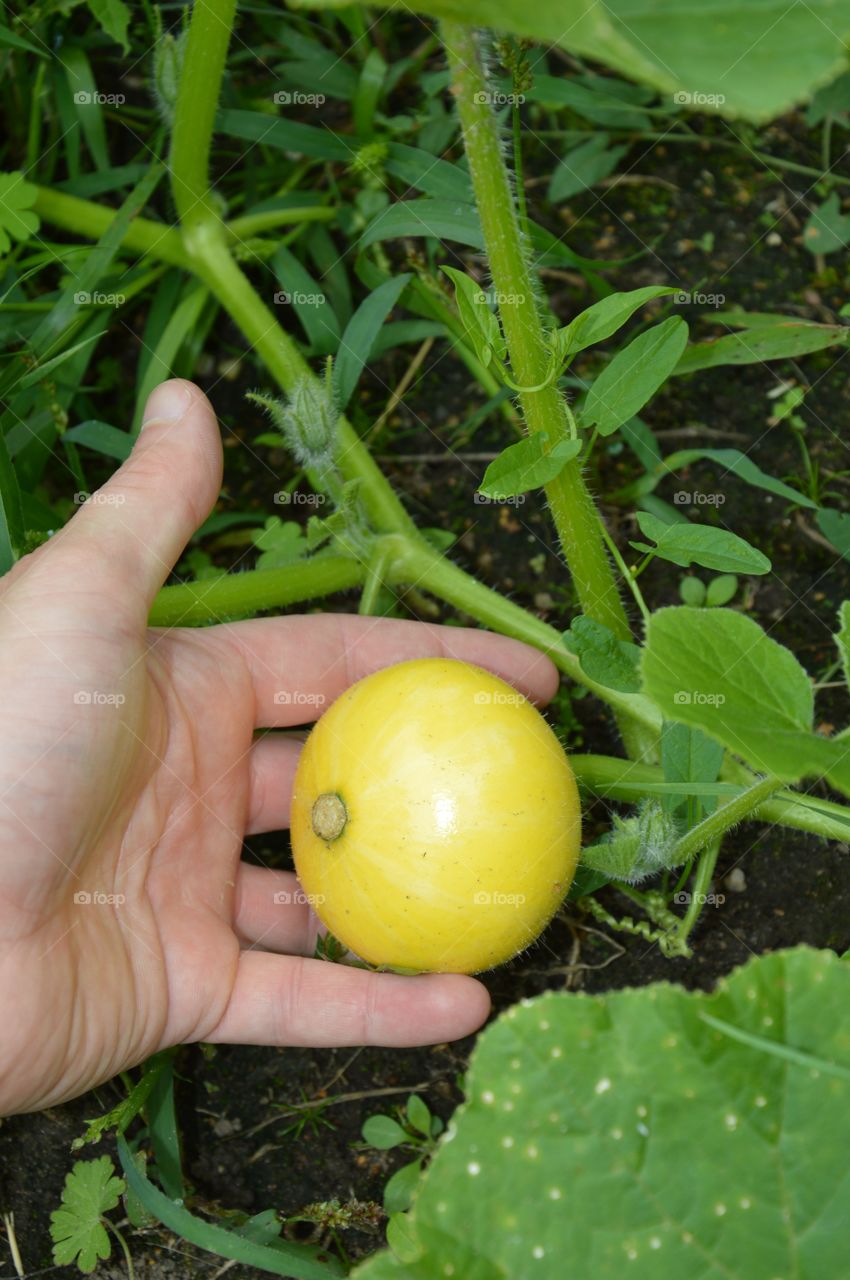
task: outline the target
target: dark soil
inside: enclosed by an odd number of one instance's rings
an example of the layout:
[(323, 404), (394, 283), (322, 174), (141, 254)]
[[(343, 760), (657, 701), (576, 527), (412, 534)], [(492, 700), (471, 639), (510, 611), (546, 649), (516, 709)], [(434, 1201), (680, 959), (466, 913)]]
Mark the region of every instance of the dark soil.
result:
[[(194, 1210), (214, 1205), (251, 1214), (273, 1206), (286, 1218), (329, 1198), (380, 1203), (384, 1183), (401, 1158), (361, 1147), (360, 1129), (365, 1117), (403, 1102), (409, 1090), (420, 1090), (432, 1110), (446, 1119), (457, 1104), (472, 1039), (457, 1044), (406, 1050), (321, 1051), (226, 1047), (208, 1055), (189, 1047), (179, 1059), (178, 1108)], [(625, 165), (642, 181), (574, 199), (564, 219), (572, 247), (588, 256), (618, 258), (652, 245), (617, 276), (618, 287), (629, 288), (669, 275), (680, 286), (725, 294), (727, 304), (832, 319), (846, 296), (835, 267), (816, 278), (813, 259), (800, 243), (808, 179), (756, 166), (746, 151), (636, 143)], [(842, 950), (850, 947), (850, 860), (847, 848), (774, 828), (746, 826), (725, 840), (715, 888), (726, 900), (706, 909), (694, 938), (693, 959), (666, 960), (652, 944), (598, 927), (568, 908), (537, 945), (508, 966), (485, 977), (496, 1011), (547, 988), (600, 991), (664, 979), (703, 989), (749, 957), (799, 943)], [(433, 455), (430, 461), (384, 463), (421, 524), (454, 530), (460, 540), (453, 553), (483, 578), (558, 625), (566, 625), (573, 608), (546, 511), (535, 497), (516, 509), (474, 505), (473, 492), (485, 464), (471, 460), (467, 473), (442, 461), (447, 439), (481, 400), (458, 365), (435, 346), (406, 409), (397, 411), (377, 450), (380, 454)], [(849, 466), (844, 426), (850, 409), (850, 365), (828, 352), (800, 362), (707, 372), (672, 384), (647, 415), (667, 451), (708, 440), (715, 447), (744, 447), (767, 472), (785, 478), (802, 475), (798, 445), (786, 425), (768, 426), (773, 404), (766, 394), (787, 377), (812, 387), (803, 411), (808, 449), (826, 474)], [(784, 503), (702, 463), (658, 489), (668, 502), (679, 488), (724, 496), (722, 506), (699, 507), (700, 519), (718, 518), (773, 557), (775, 574), (741, 586), (753, 616), (796, 652), (814, 677), (831, 666), (837, 606), (850, 595), (850, 567), (812, 535), (811, 521), (790, 516)], [(69, 1144), (89, 1119), (122, 1095), (118, 1085), (43, 1114), (9, 1119), (0, 1126), (0, 1207), (11, 1212), (27, 1276), (78, 1274), (51, 1264), (48, 1221), (71, 1163)], [(131, 1248), (139, 1280), (222, 1275), (222, 1260), (197, 1252), (161, 1228), (131, 1232)], [(551, 714), (569, 744), (599, 751), (615, 746), (609, 718), (587, 698), (563, 696)], [(818, 165), (818, 142), (795, 116), (763, 132), (760, 148)], [(246, 451), (228, 448), (227, 505), (268, 509), (267, 484), (242, 463)], [(639, 473), (631, 454), (614, 444), (602, 456), (596, 491), (613, 493)], [(677, 602), (680, 572), (658, 562), (641, 579), (651, 605)], [(227, 420), (229, 395), (247, 436), (259, 427), (245, 415), (242, 393), (251, 383), (247, 373), (213, 393)], [(403, 372), (408, 357), (396, 351), (369, 382), (370, 401), (378, 405)], [(548, 282), (565, 317), (590, 299), (578, 277)], [(329, 1104), (298, 1138), (285, 1134), (294, 1119), (281, 1108), (317, 1098)], [(507, 442), (505, 421), (494, 416), (464, 448), (485, 453)], [(837, 688), (819, 695), (820, 718), (833, 725), (847, 720), (847, 695)], [(602, 502), (625, 555), (637, 528), (626, 510)], [(377, 1247), (383, 1235), (360, 1230), (345, 1241), (353, 1257)], [(286, 865), (286, 842), (281, 838), (254, 842), (266, 861)], [(609, 888), (600, 897), (614, 915), (627, 915), (631, 905)], [(241, 347), (236, 334), (216, 333), (215, 359)], [(698, 331), (712, 332), (712, 311), (697, 308), (685, 313)], [(545, 174), (552, 157), (542, 146), (532, 151), (530, 173)], [(832, 480), (833, 506), (846, 505), (847, 482)], [(706, 121), (703, 132), (730, 140), (728, 126)], [(99, 1274), (125, 1276), (124, 1264), (114, 1258)], [(0, 1280), (15, 1275), (7, 1253), (0, 1261)], [(233, 1265), (231, 1280), (265, 1273)], [(596, 805), (588, 821), (601, 827), (605, 810)], [(407, 597), (404, 611), (414, 614), (423, 603)], [(215, 558), (231, 562), (235, 552), (222, 548)]]

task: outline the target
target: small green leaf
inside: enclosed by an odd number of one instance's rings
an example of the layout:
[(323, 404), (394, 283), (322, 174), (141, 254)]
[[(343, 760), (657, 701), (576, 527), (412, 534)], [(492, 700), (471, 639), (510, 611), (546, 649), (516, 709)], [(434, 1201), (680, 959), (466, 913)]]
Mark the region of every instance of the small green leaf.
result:
[(711, 341), (696, 343), (686, 349), (672, 373), (677, 376), (719, 366), (756, 364), (771, 360), (794, 358), (836, 345), (847, 344), (849, 331), (844, 326), (815, 324), (799, 321), (767, 324), (760, 328), (750, 328), (742, 333), (727, 334)]
[(267, 518), (263, 530), (251, 534), (254, 545), (262, 552), (257, 561), (257, 569), (269, 569), (280, 568), (293, 563), (302, 557), (308, 548), (303, 528), (298, 522), (282, 521), (280, 517), (275, 516)]
[(826, 255), (843, 248), (850, 242), (850, 215), (843, 214), (841, 210), (841, 202), (837, 192), (833, 191), (819, 208), (812, 212), (803, 230), (803, 243), (812, 253)]
[[(683, 524), (668, 524), (647, 512), (637, 512), (637, 520), (642, 533), (656, 542), (655, 552), (660, 558), (685, 568), (694, 563), (713, 570), (760, 575), (770, 571), (771, 563), (766, 556), (737, 535), (727, 530), (689, 523)], [(636, 549), (647, 551), (652, 549), (634, 542)]]
[(370, 1117), (363, 1124), (361, 1132), (364, 1141), (379, 1150), (389, 1150), (406, 1141), (407, 1137), (402, 1126), (390, 1116), (381, 1113)]
[(757, 770), (791, 782), (813, 776), (825, 777), (846, 794), (850, 791), (850, 756), (845, 742), (816, 735), (812, 729), (814, 704), (811, 680), (791, 652), (768, 637), (752, 619), (729, 609), (696, 610), (680, 607), (663, 609), (651, 615), (642, 660), (643, 687), (667, 719), (698, 727)]
[(396, 1171), (386, 1184), (384, 1189), (383, 1204), (385, 1211), (389, 1214), (406, 1211), (410, 1207), (414, 1192), (419, 1182), (421, 1174), (421, 1160), (416, 1160)]
[(426, 1138), (430, 1137), (431, 1129), (431, 1114), (424, 1100), (416, 1094), (412, 1094), (408, 1100), (406, 1108), (407, 1119), (411, 1127)]
[(738, 589), (738, 578), (733, 574), (723, 574), (713, 579), (708, 585), (705, 602), (708, 607), (720, 607), (725, 605), (733, 599)]
[(422, 1248), (415, 1235), (409, 1213), (399, 1212), (391, 1215), (387, 1225), (387, 1244), (394, 1255), (401, 1263), (412, 1263), (422, 1254)]
[(538, 433), (509, 446), (488, 466), (478, 491), (486, 497), (494, 499), (517, 496), (548, 483), (557, 477), (566, 465), (576, 457), (581, 449), (581, 442), (577, 439), (562, 440), (547, 452), (546, 447), (547, 437), (545, 433)]
[(65, 1180), (61, 1207), (51, 1214), (50, 1234), (53, 1241), (53, 1259), (58, 1266), (76, 1263), (82, 1273), (91, 1273), (96, 1267), (99, 1260), (109, 1258), (111, 1251), (111, 1242), (101, 1219), (104, 1214), (117, 1206), (127, 1184), (120, 1178), (116, 1177), (112, 1160), (105, 1155), (95, 1160), (76, 1162)]
[(702, 607), (706, 601), (706, 586), (698, 577), (688, 576), (681, 580), (679, 587), (679, 594), (684, 604), (690, 607)]
[(613, 172), (621, 158), (628, 152), (628, 146), (608, 147), (609, 136), (601, 131), (594, 137), (568, 152), (555, 168), (549, 186), (548, 197), (550, 201), (557, 202), (565, 201), (582, 191), (590, 188)]
[(121, 0), (88, 0), (88, 7), (106, 34), (117, 43), (121, 45), (123, 54), (127, 54), (130, 47), (127, 35), (131, 14), (127, 5)]
[(133, 447), (134, 437), (129, 433), (98, 420), (88, 420), (65, 431), (64, 439), (87, 447), (105, 456), (122, 461), (128, 458)]
[(558, 346), (562, 355), (566, 357), (605, 340), (617, 331), (645, 304), (655, 298), (675, 293), (675, 289), (665, 286), (651, 286), (640, 289), (612, 294), (595, 303), (575, 317), (569, 324), (558, 332)]
[(696, 461), (705, 460), (717, 463), (722, 468), (754, 487), (771, 493), (797, 505), (812, 509), (817, 505), (802, 493), (763, 471), (745, 454), (735, 449), (688, 449), (675, 452), (664, 459), (650, 479), (650, 484), (642, 486), (642, 493), (650, 492), (666, 475), (685, 467)]
[(376, 337), (410, 279), (409, 273), (391, 278), (370, 293), (353, 314), (341, 337), (333, 371), (335, 389), (342, 410), (346, 407), (356, 387), (363, 369), (369, 360)]
[(639, 665), (640, 649), (635, 644), (619, 639), (607, 626), (581, 614), (573, 620), (569, 629), (562, 637), (566, 649), (578, 657), (583, 670), (590, 678), (607, 687), (625, 692), (637, 692), (640, 687)]
[(820, 530), (839, 552), (843, 559), (850, 560), (850, 515), (827, 508), (823, 508), (817, 511), (816, 520)]
[(839, 612), (839, 630), (834, 637), (839, 652), (846, 685), (850, 688), (850, 601), (844, 601), (840, 607)]
[(679, 361), (687, 343), (688, 325), (679, 317), (671, 317), (641, 334), (617, 353), (593, 383), (585, 401), (582, 416), (583, 426), (596, 426), (601, 435), (608, 436), (641, 410), (668, 378)]
[(480, 285), (463, 272), (443, 265), (442, 270), (451, 279), (455, 289), (455, 297), (461, 320), (480, 360), (486, 365), (489, 361), (489, 354), (494, 352), (500, 361), (504, 361), (507, 353), (507, 345), (501, 330), (497, 316), (491, 310), (485, 294)]
[(0, 256), (5, 255), (11, 247), (12, 239), (25, 242), (39, 230), (40, 220), (31, 208), (37, 198), (38, 188), (33, 184), (25, 180), (21, 172), (0, 173)]

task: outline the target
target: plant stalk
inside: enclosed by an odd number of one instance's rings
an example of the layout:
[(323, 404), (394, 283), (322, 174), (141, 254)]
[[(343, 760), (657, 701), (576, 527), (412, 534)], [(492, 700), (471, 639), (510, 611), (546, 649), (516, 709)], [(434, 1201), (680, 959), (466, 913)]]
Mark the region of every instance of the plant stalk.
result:
[[(516, 212), (515, 203), (475, 31), (459, 23), (446, 20), (442, 28), (472, 181), (514, 379), (523, 387), (537, 386), (546, 380), (550, 361), (533, 280)], [(545, 489), (568, 566), (584, 613), (609, 627), (621, 639), (631, 639), (631, 632), (602, 538), (599, 517), (577, 463), (571, 461)], [(547, 433), (549, 448), (570, 436), (565, 400), (557, 386), (553, 382), (539, 390), (519, 393), (528, 434)]]

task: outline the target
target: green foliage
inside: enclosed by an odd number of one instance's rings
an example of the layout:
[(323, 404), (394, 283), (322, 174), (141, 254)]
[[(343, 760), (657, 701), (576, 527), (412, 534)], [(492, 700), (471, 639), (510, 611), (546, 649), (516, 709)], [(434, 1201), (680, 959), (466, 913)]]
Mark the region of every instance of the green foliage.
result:
[(641, 532), (657, 544), (654, 548), (638, 542), (630, 544), (635, 548), (685, 568), (695, 563), (707, 568), (729, 573), (764, 574), (770, 572), (771, 564), (768, 558), (737, 535), (725, 529), (689, 523), (668, 524), (647, 512), (637, 512), (637, 519)]
[(546, 484), (557, 477), (566, 465), (576, 457), (581, 449), (581, 442), (577, 439), (561, 440), (551, 448), (547, 449), (548, 437), (547, 433), (538, 433), (508, 447), (488, 466), (479, 488), (480, 493), (495, 500), (506, 497), (519, 495)]
[(11, 247), (13, 241), (25, 242), (38, 232), (40, 224), (39, 216), (31, 210), (36, 199), (37, 189), (33, 183), (27, 182), (21, 172), (0, 173), (0, 255), (5, 255)]
[(359, 1280), (438, 1280), (449, 1263), (457, 1274), (480, 1280), (536, 1275), (547, 1279), (592, 1271), (596, 1280), (677, 1280), (697, 1273), (711, 1280), (773, 1280), (781, 1275), (841, 1275), (848, 1237), (837, 1187), (844, 1183), (850, 1095), (850, 1046), (843, 1011), (850, 996), (850, 970), (835, 954), (802, 948), (753, 959), (707, 995), (661, 984), (594, 997), (549, 993), (511, 1009), (481, 1036), (467, 1076), (467, 1096), (418, 1191), (409, 1222), (404, 1263), (387, 1251), (367, 1261), (355, 1273)]
[(584, 190), (591, 188), (614, 172), (619, 162), (628, 151), (628, 147), (623, 145), (609, 146), (609, 135), (601, 131), (597, 136), (570, 150), (559, 162), (553, 171), (549, 186), (548, 197), (553, 202), (565, 201)]
[(663, 609), (651, 615), (642, 663), (643, 689), (659, 705), (665, 717), (702, 729), (756, 769), (790, 782), (809, 776), (825, 776), (845, 794), (850, 793), (850, 766), (845, 745), (813, 733), (813, 692), (809, 677), (791, 652), (770, 638), (751, 618), (727, 609), (704, 611), (685, 607)]
[(676, 367), (687, 343), (688, 325), (679, 317), (671, 317), (640, 335), (618, 352), (593, 383), (585, 401), (580, 417), (583, 426), (595, 426), (601, 436), (608, 436), (639, 412), (664, 383)]
[(605, 686), (625, 692), (636, 692), (640, 687), (639, 665), (641, 649), (633, 643), (620, 639), (606, 626), (584, 615), (578, 615), (563, 636), (565, 647), (579, 658), (582, 668), (590, 678)]
[(844, 248), (850, 241), (850, 215), (846, 215), (841, 212), (841, 203), (838, 193), (833, 191), (818, 209), (812, 212), (803, 230), (803, 242), (812, 253), (826, 255)]
[(117, 1206), (127, 1184), (116, 1176), (112, 1160), (107, 1155), (94, 1160), (76, 1162), (65, 1180), (61, 1207), (51, 1213), (50, 1235), (53, 1241), (53, 1256), (56, 1266), (76, 1264), (81, 1272), (88, 1274), (95, 1270), (99, 1260), (107, 1259), (111, 1253), (111, 1243), (103, 1222), (104, 1215)]

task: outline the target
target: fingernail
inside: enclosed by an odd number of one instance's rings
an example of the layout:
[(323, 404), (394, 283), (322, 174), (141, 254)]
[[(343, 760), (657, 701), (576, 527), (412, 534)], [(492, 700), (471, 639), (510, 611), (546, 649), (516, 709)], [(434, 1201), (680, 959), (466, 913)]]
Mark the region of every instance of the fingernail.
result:
[(168, 421), (176, 421), (183, 417), (192, 399), (192, 393), (188, 384), (180, 380), (170, 380), (157, 386), (149, 397), (143, 414), (142, 429), (153, 420)]

